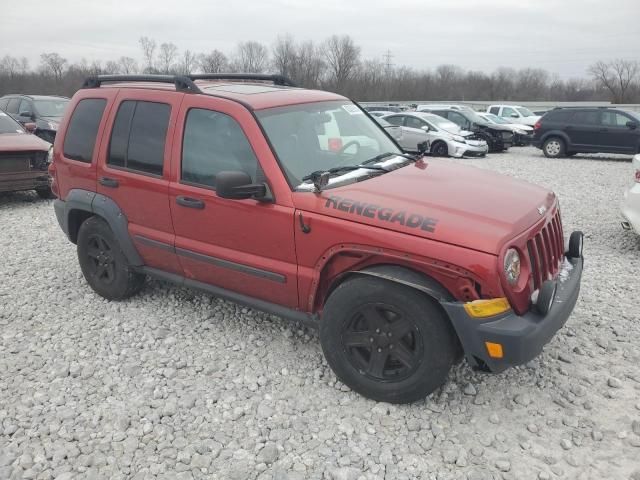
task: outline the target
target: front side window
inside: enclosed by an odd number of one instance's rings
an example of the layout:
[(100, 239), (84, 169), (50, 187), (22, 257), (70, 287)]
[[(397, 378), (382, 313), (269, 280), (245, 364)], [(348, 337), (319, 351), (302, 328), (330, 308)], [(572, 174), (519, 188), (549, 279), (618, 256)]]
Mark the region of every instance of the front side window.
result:
[(468, 124), (468, 122), (466, 118), (462, 115), (456, 112), (451, 111), (449, 112), (448, 113), (448, 119), (450, 120), (461, 128), (466, 128)]
[(421, 129), (425, 124), (423, 121), (417, 118), (408, 116), (407, 118), (406, 116), (406, 126), (412, 128), (417, 129)]
[(77, 105), (73, 113), (68, 125), (63, 146), (63, 155), (67, 158), (88, 163), (91, 163), (97, 134), (102, 117), (106, 104), (106, 99), (83, 99)]
[(535, 115), (532, 111), (525, 107), (517, 107), (516, 110), (524, 117), (526, 117), (535, 116)]
[(626, 127), (627, 122), (631, 121), (631, 119), (625, 115), (614, 111), (603, 111), (601, 119), (602, 124), (606, 126), (617, 127)]
[(404, 120), (403, 116), (390, 116), (392, 117), (387, 117), (384, 119), (390, 123), (390, 124), (398, 126), (402, 126), (404, 121)]
[(33, 114), (33, 107), (30, 101), (26, 99), (23, 99), (20, 104), (19, 106), (18, 113), (21, 114), (26, 114), (23, 116), (29, 116)]
[(382, 127), (361, 111), (355, 104), (345, 101), (332, 101), (273, 108), (255, 112), (275, 150), (285, 175), (292, 186), (300, 185), (304, 177), (315, 171), (325, 171), (332, 168), (354, 166), (385, 153), (392, 155), (402, 153), (398, 146), (386, 135)]
[(163, 169), (165, 144), (171, 108), (168, 104), (143, 101), (134, 101), (126, 100), (121, 103), (116, 116), (111, 134), (107, 164), (113, 166), (150, 174), (161, 176)]
[(222, 171), (242, 171), (248, 174), (255, 181), (258, 170), (258, 162), (254, 152), (246, 136), (237, 121), (228, 115), (214, 111), (194, 108), (188, 111), (186, 120), (183, 140), (181, 174), (181, 180), (188, 183), (211, 188), (215, 188), (216, 175)]

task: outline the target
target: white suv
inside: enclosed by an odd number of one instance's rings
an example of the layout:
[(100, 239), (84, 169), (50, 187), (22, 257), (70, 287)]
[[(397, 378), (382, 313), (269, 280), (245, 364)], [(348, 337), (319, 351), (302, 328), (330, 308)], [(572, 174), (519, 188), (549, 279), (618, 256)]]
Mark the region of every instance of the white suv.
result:
[(530, 111), (527, 107), (516, 105), (492, 105), (488, 107), (487, 112), (508, 119), (513, 123), (523, 124), (525, 125), (534, 126), (535, 124), (541, 117)]
[(634, 181), (630, 187), (625, 192), (622, 207), (622, 212), (625, 219), (622, 223), (624, 229), (633, 229), (636, 233), (640, 234), (640, 154), (634, 156), (632, 163), (634, 172)]

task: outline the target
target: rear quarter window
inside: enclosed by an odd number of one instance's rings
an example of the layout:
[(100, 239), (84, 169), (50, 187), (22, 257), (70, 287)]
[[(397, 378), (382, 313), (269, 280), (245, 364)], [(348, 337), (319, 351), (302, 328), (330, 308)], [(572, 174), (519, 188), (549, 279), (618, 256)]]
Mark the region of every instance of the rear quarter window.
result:
[(102, 116), (107, 103), (106, 99), (83, 99), (77, 105), (73, 113), (68, 125), (63, 146), (63, 154), (66, 158), (87, 163), (91, 163), (97, 134)]
[(546, 121), (562, 123), (568, 123), (572, 118), (573, 112), (569, 111), (552, 111), (544, 115), (543, 120)]

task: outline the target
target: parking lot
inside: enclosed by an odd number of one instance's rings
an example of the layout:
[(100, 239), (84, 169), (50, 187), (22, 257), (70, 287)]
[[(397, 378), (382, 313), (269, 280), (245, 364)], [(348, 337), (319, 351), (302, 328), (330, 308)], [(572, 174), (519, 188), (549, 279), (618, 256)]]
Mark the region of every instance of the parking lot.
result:
[(550, 160), (534, 148), (513, 148), (507, 153), (458, 162), (494, 170), (546, 186), (559, 194), (565, 231), (585, 231), (585, 268), (580, 301), (567, 324), (534, 362), (494, 376), (473, 372), (464, 362), (453, 370), (448, 384), (424, 401), (402, 407), (369, 401), (339, 384), (323, 358), (316, 332), (298, 327), (279, 318), (156, 281), (149, 282), (141, 295), (123, 303), (107, 302), (92, 291), (82, 277), (74, 249), (56, 223), (52, 204), (29, 192), (0, 195), (0, 275), (0, 478), (65, 479), (146, 479), (150, 478), (289, 479), (551, 479), (640, 479), (640, 351), (637, 340), (640, 333), (640, 238), (620, 228), (619, 205), (624, 189), (632, 179), (629, 158), (599, 155)]

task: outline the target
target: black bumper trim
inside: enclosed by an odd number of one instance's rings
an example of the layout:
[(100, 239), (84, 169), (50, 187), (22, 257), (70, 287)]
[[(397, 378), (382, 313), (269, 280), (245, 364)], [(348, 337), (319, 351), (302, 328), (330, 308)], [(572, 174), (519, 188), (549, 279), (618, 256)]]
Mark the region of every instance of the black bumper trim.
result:
[[(487, 319), (476, 319), (468, 316), (462, 302), (443, 303), (461, 342), (468, 362), (474, 367), (485, 367), (494, 373), (498, 373), (512, 366), (524, 364), (539, 355), (543, 348), (564, 325), (569, 317), (578, 299), (583, 266), (583, 258), (567, 259), (573, 267), (564, 280), (558, 278), (556, 297), (548, 314), (543, 316), (532, 309), (521, 317), (512, 311)], [(502, 344), (504, 357), (500, 359), (489, 357), (485, 345), (486, 341)]]

